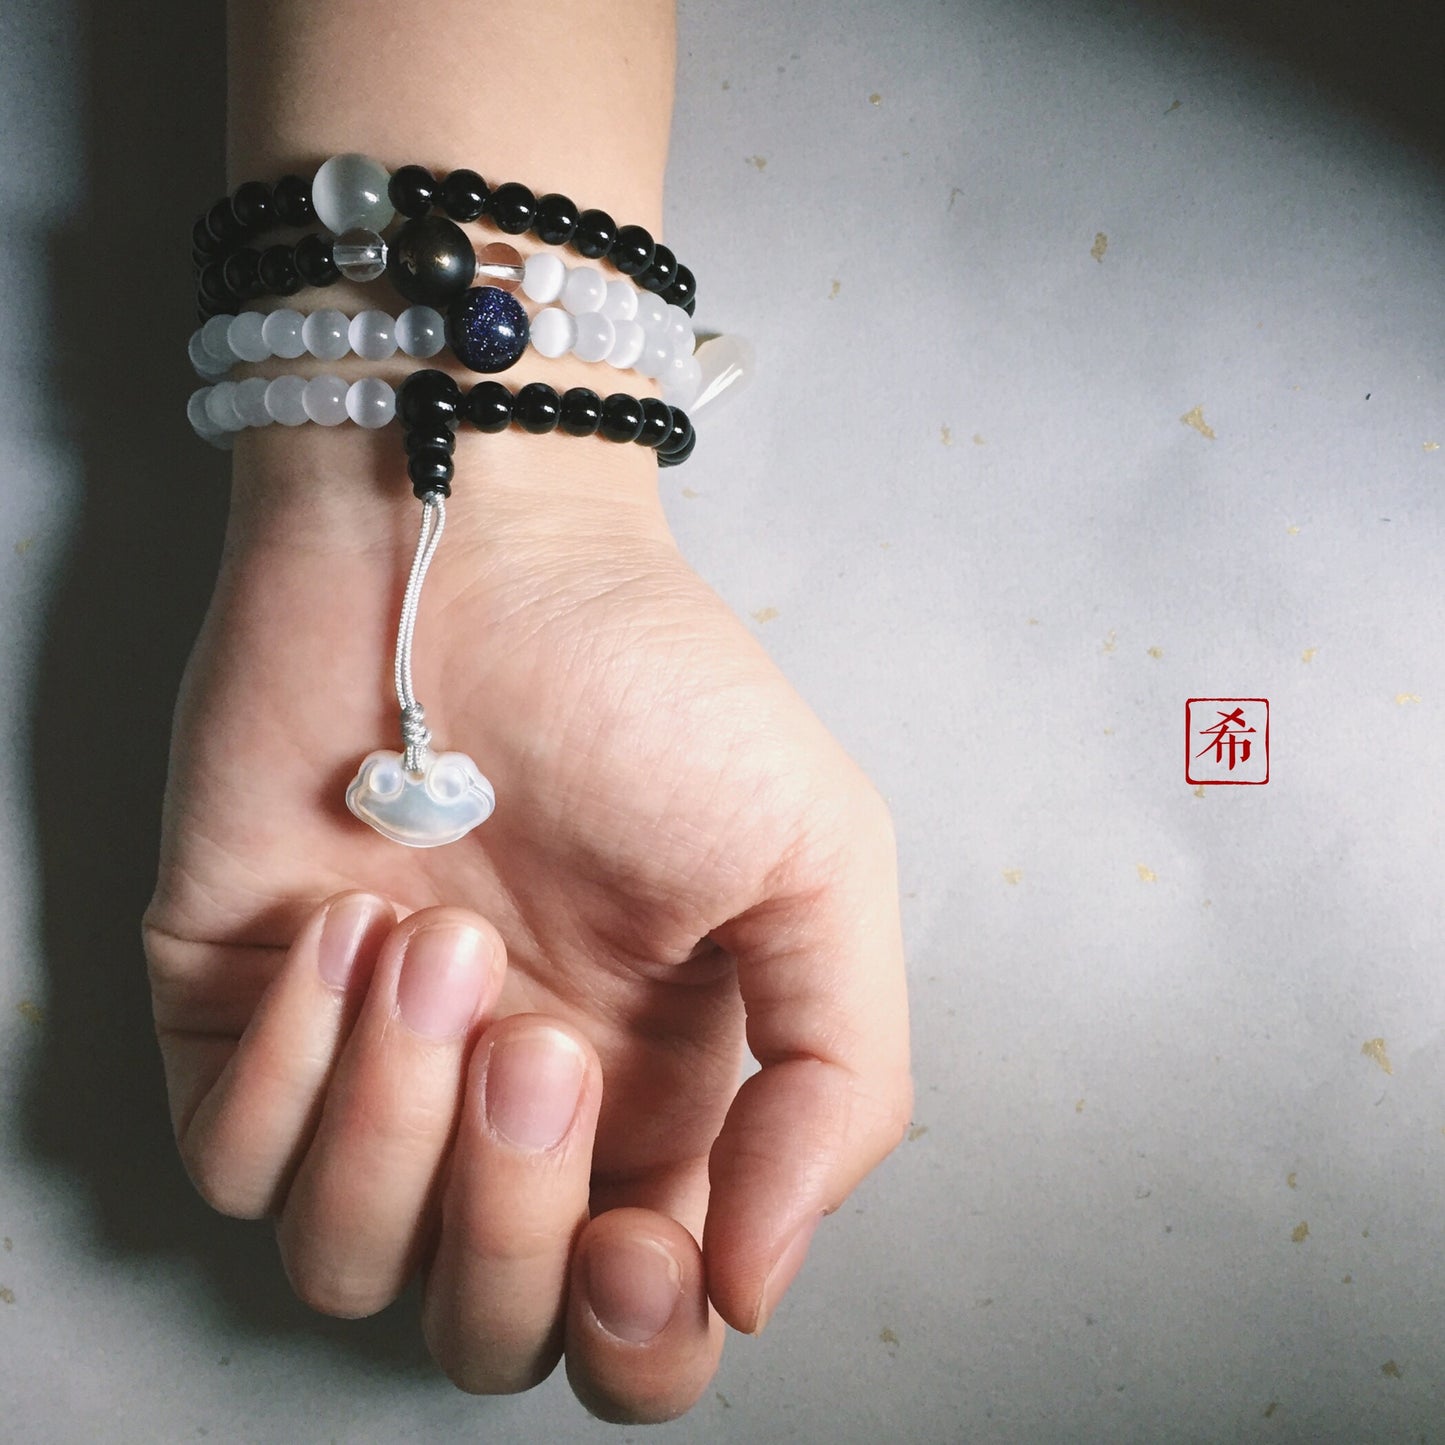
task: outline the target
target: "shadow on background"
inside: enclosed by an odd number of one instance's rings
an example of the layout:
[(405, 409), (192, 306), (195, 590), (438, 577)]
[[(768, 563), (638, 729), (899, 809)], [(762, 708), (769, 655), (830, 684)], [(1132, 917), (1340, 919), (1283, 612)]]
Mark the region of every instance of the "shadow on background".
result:
[(223, 1220), (204, 1207), (182, 1172), (171, 1136), (139, 938), (139, 921), (154, 882), (171, 710), (185, 659), (206, 606), (224, 529), (228, 459), (191, 435), (182, 401), (198, 383), (183, 352), (194, 318), (189, 235), (194, 214), (223, 189), (224, 7), (173, 0), (145, 7), (143, 21), (132, 7), (88, 0), (78, 10), (80, 53), (64, 61), (84, 68), (85, 199), (76, 228), (49, 238), (57, 373), (48, 378), (53, 435), (68, 435), (84, 469), (83, 506), (48, 613), (38, 690), (30, 713), (48, 981), (43, 1037), (28, 1086), (26, 1133), (36, 1155), (71, 1172), (88, 1191), (101, 1244), (124, 1255), (182, 1251), (209, 1273), (218, 1307), (239, 1325), (273, 1335), (304, 1330), (394, 1366), (426, 1359), (408, 1301), (361, 1325), (323, 1319), (296, 1302), (282, 1274), (269, 1227)]
[(1317, 83), (1325, 100), (1363, 111), (1398, 132), (1404, 140), (1437, 157), (1445, 156), (1445, 84), (1441, 84), (1445, 54), (1445, 17), (1435, 0), (1377, 0), (1371, 5), (1352, 0), (1134, 0), (1133, 9), (1167, 18), (1180, 35), (1199, 43), (1260, 52)]
[[(220, 190), (225, 68), (221, 8), (174, 0), (146, 7), (142, 24), (131, 7), (90, 0), (82, 9), (81, 55), (87, 97), (85, 205), (79, 226), (50, 240), (59, 374), (51, 377), (49, 427), (74, 436), (85, 474), (83, 512), (49, 612), (39, 685), (31, 713), (49, 991), (45, 1029), (27, 1095), (28, 1139), (39, 1159), (68, 1170), (90, 1194), (99, 1236), (121, 1254), (182, 1251), (210, 1275), (221, 1307), (265, 1334), (304, 1331), (397, 1366), (423, 1357), (406, 1304), (368, 1323), (343, 1325), (312, 1315), (291, 1298), (267, 1229), (218, 1220), (198, 1201), (180, 1169), (171, 1140), (138, 937), (138, 922), (153, 883), (171, 706), (185, 657), (205, 607), (224, 522), (226, 459), (191, 437), (181, 401), (194, 385), (182, 345), (193, 323), (188, 236), (195, 211)], [(1369, 9), (1339, 0), (1124, 0), (1099, 7), (1099, 24), (1166, 23), (1189, 47), (1259, 48), (1290, 67), (1309, 71), (1351, 108), (1363, 106), (1437, 154), (1445, 141), (1445, 89), (1438, 78), (1437, 16), (1423, 3), (1380, 3)]]

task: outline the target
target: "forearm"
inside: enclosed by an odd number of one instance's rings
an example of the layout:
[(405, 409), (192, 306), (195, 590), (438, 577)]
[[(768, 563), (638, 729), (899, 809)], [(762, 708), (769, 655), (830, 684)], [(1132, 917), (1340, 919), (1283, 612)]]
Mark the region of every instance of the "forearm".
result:
[[(392, 169), (415, 162), (439, 174), (464, 166), (480, 172), (489, 184), (520, 180), (539, 195), (556, 190), (661, 236), (662, 193), (673, 92), (674, 22), (671, 0), (622, 0), (604, 5), (581, 0), (394, 0), (233, 0), (229, 7), (228, 171), (231, 185), (294, 171), (308, 176), (327, 155), (363, 151)], [(400, 438), (393, 426), (373, 436), (350, 428), (273, 428), (243, 437), (235, 455), (238, 496), (268, 500), (322, 475), (348, 479), (345, 499), (324, 482), (307, 490), (355, 510), (362, 496), (407, 495)], [(553, 502), (605, 472), (629, 497), (655, 494), (657, 468), (651, 457), (594, 441), (506, 434), (458, 437), (458, 490), (485, 474), (495, 524), (512, 487), (526, 484), (535, 504), (539, 468)], [(549, 362), (530, 351), (500, 380), (514, 388), (535, 380), (609, 390), (652, 389), (640, 376), (598, 386), (597, 368), (568, 357)], [(385, 281), (364, 288), (343, 283), (323, 291), (304, 291), (287, 303), (304, 312), (321, 307), (399, 309), (402, 303)], [(400, 355), (385, 365), (295, 363), (291, 369), (383, 374), (398, 382), (410, 367)], [(505, 238), (478, 222), (468, 227), (476, 240), (508, 239), (525, 253), (539, 244), (526, 236)], [(477, 380), (453, 366), (462, 384)], [(338, 519), (325, 507), (324, 526)], [(424, 364), (447, 365), (446, 355)]]

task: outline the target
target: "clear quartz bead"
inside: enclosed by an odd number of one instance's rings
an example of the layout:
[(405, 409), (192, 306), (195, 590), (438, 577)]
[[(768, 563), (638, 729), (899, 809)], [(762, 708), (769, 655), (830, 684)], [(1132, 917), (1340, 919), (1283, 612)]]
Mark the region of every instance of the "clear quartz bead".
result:
[(575, 316), (599, 311), (607, 295), (607, 281), (601, 272), (593, 267), (583, 265), (569, 268), (562, 290), (561, 297), (562, 305)]
[(305, 383), (302, 396), (303, 407), (308, 418), (319, 425), (328, 426), (337, 425), (347, 418), (346, 396), (348, 388), (347, 383), (338, 377), (326, 375), (311, 378)]
[(228, 345), (240, 361), (253, 363), (268, 359), (270, 351), (263, 338), (264, 315), (255, 311), (244, 311), (231, 318), (228, 330)]
[(233, 404), (244, 425), (249, 428), (263, 427), (271, 424), (273, 420), (266, 407), (265, 398), (269, 383), (265, 378), (253, 377), (238, 383), (233, 400)]
[(528, 257), (524, 264), (522, 291), (530, 299), (542, 305), (556, 301), (561, 295), (569, 270), (560, 258), (549, 252), (538, 252)]
[(312, 182), (312, 199), (318, 220), (335, 235), (360, 227), (377, 232), (384, 231), (394, 218), (394, 211), (388, 196), (389, 172), (376, 160), (359, 153), (346, 153), (329, 158), (318, 170)]
[(642, 327), (636, 320), (619, 320), (614, 323), (615, 340), (606, 360), (614, 367), (625, 370), (635, 366), (641, 357), (647, 337)]
[(262, 335), (272, 355), (279, 358), (296, 359), (305, 353), (306, 345), (303, 336), (304, 319), (300, 312), (284, 308), (267, 314), (263, 323)]
[(396, 318), (395, 335), (398, 347), (407, 356), (424, 359), (438, 354), (446, 345), (445, 318), (434, 308), (423, 305), (415, 305), (406, 309)]
[(476, 248), (477, 276), (484, 279), (480, 284), (491, 284), (509, 293), (514, 293), (522, 283), (525, 274), (523, 258), (516, 248), (504, 242), (491, 242)]
[(274, 420), (286, 426), (296, 426), (304, 423), (309, 419), (302, 399), (307, 384), (305, 378), (293, 374), (277, 378), (269, 383), (265, 398), (267, 410)]
[(302, 333), (306, 348), (312, 356), (324, 361), (336, 360), (348, 354), (350, 347), (348, 318), (338, 310), (326, 308), (312, 313), (305, 318)]
[(351, 320), (348, 330), (348, 336), (351, 349), (358, 356), (368, 360), (381, 360), (392, 356), (397, 348), (394, 319), (384, 311), (371, 309), (360, 312)]
[(542, 356), (552, 358), (564, 355), (572, 348), (577, 336), (577, 318), (554, 306), (542, 309), (532, 321), (530, 328), (530, 338), (533, 348)]
[(589, 312), (575, 317), (576, 335), (572, 348), (573, 353), (581, 360), (589, 362), (601, 361), (608, 355), (615, 340), (614, 323), (599, 312)]
[(615, 322), (635, 319), (638, 307), (638, 289), (626, 279), (615, 279), (607, 283), (606, 297), (601, 308), (603, 314)]
[(342, 276), (351, 281), (361, 283), (375, 281), (383, 275), (386, 269), (387, 251), (386, 243), (376, 231), (364, 228), (352, 228), (337, 236), (333, 244), (333, 260)]
[(351, 384), (346, 393), (345, 404), (346, 413), (355, 424), (371, 430), (384, 426), (392, 420), (395, 414), (395, 392), (392, 386), (379, 378), (372, 377), (362, 379)]
[(229, 344), (229, 331), (232, 317), (224, 314), (209, 318), (201, 328), (201, 344), (219, 366), (229, 369), (237, 359)]
[(188, 344), (188, 355), (197, 374), (202, 378), (213, 379), (223, 376), (229, 369), (228, 365), (219, 361), (206, 349), (203, 339), (203, 330), (198, 328), (192, 335)]

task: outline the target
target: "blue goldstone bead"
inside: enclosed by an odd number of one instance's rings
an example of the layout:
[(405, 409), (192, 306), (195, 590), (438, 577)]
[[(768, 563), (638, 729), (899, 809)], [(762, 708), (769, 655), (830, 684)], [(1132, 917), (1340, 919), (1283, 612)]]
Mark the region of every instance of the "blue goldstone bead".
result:
[(461, 363), (473, 372), (492, 373), (508, 370), (520, 358), (529, 341), (529, 322), (526, 312), (514, 296), (498, 287), (484, 286), (464, 291), (453, 300), (448, 310), (447, 335), (452, 351)]

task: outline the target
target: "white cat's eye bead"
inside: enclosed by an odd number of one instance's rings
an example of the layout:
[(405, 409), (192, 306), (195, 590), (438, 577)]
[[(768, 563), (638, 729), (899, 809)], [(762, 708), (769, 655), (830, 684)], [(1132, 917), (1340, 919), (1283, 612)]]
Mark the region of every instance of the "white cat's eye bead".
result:
[(346, 413), (354, 423), (365, 428), (374, 429), (388, 424), (395, 416), (395, 392), (391, 385), (380, 379), (372, 377), (357, 381), (348, 388), (345, 399)]
[(441, 313), (430, 306), (415, 305), (406, 309), (396, 318), (395, 335), (398, 348), (412, 358), (429, 358), (439, 353), (446, 345), (445, 320)]
[(560, 258), (549, 252), (539, 252), (528, 257), (524, 264), (524, 272), (521, 289), (528, 298), (542, 304), (547, 304), (557, 300), (561, 296), (563, 287), (567, 279), (568, 269)]
[(303, 407), (308, 418), (317, 424), (329, 426), (338, 424), (347, 418), (346, 396), (347, 384), (339, 377), (324, 375), (310, 379), (305, 383), (303, 391)]
[(229, 347), (239, 360), (246, 362), (257, 362), (267, 359), (271, 353), (263, 338), (264, 317), (256, 311), (244, 311), (230, 318), (227, 339)]
[(601, 308), (603, 314), (615, 322), (635, 319), (638, 307), (638, 289), (626, 279), (615, 279), (607, 283), (606, 297)]
[(568, 272), (562, 291), (561, 300), (564, 307), (575, 316), (599, 311), (607, 295), (607, 280), (597, 268), (583, 265), (571, 268)]
[(571, 349), (577, 338), (577, 319), (557, 307), (548, 307), (538, 313), (531, 323), (530, 336), (532, 346), (542, 356), (552, 358), (566, 354)]
[(572, 348), (574, 354), (581, 360), (591, 362), (601, 361), (608, 355), (615, 341), (614, 323), (599, 312), (583, 313), (575, 318), (576, 336)]
[(646, 340), (646, 333), (636, 320), (619, 320), (614, 323), (614, 343), (606, 359), (614, 367), (625, 370), (635, 366), (641, 357)]
[(358, 356), (368, 360), (381, 360), (392, 356), (397, 348), (394, 319), (385, 312), (374, 310), (362, 310), (351, 321), (348, 328), (348, 337), (350, 348)]
[(265, 398), (267, 410), (274, 420), (284, 425), (293, 426), (303, 424), (308, 418), (303, 399), (306, 383), (305, 378), (295, 375), (288, 375), (277, 378), (269, 383)]
[(267, 409), (265, 399), (269, 383), (265, 378), (253, 377), (238, 383), (233, 399), (233, 405), (244, 426), (253, 428), (270, 425), (273, 420)]
[(273, 356), (286, 359), (295, 359), (306, 353), (307, 348), (303, 336), (304, 317), (297, 311), (284, 308), (267, 314), (263, 322), (262, 336)]
[(318, 170), (312, 182), (312, 202), (318, 218), (327, 229), (336, 235), (359, 226), (380, 233), (390, 224), (395, 214), (388, 196), (389, 171), (375, 160), (360, 153), (346, 153), (329, 158)]
[(325, 308), (309, 314), (303, 322), (303, 338), (308, 352), (317, 359), (325, 361), (337, 360), (348, 354), (350, 347), (348, 318), (338, 310)]

